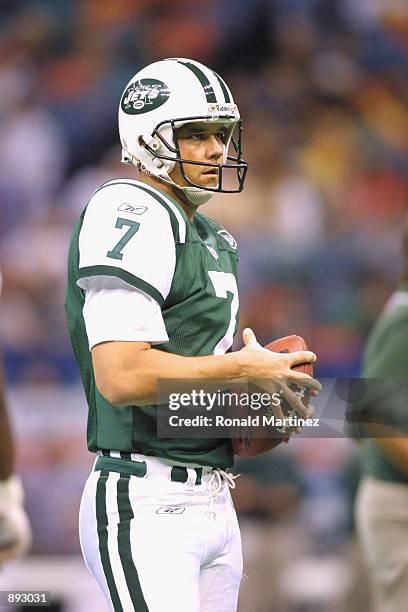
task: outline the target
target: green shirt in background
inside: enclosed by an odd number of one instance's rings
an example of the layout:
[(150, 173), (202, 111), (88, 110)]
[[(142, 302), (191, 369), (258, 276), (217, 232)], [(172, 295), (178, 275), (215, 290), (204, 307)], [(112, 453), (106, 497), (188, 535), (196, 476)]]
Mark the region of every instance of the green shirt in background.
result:
[[(401, 383), (403, 378), (408, 380), (408, 282), (404, 282), (391, 297), (387, 303), (382, 314), (372, 330), (367, 343), (363, 364), (363, 376), (368, 379), (399, 379)], [(389, 459), (387, 455), (379, 446), (374, 439), (363, 439), (363, 472), (380, 480), (408, 483), (408, 475), (403, 472)], [(403, 396), (399, 398), (398, 404), (399, 415), (394, 413), (395, 425), (407, 420), (408, 410), (408, 396), (406, 384), (401, 384), (399, 388), (406, 396), (406, 402)], [(384, 403), (384, 412), (388, 411), (385, 398)], [(388, 418), (387, 422), (391, 424)]]

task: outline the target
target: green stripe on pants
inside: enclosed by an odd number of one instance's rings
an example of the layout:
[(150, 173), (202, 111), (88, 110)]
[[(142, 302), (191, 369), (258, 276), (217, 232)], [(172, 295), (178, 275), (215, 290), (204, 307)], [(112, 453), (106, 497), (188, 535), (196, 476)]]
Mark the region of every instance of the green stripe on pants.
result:
[(149, 612), (142, 591), (136, 567), (132, 557), (130, 535), (130, 525), (134, 515), (130, 502), (129, 495), (129, 478), (120, 477), (117, 482), (117, 501), (120, 520), (118, 527), (118, 549), (126, 581), (133, 604), (136, 612)]
[(108, 533), (107, 529), (108, 521), (106, 509), (106, 482), (110, 472), (103, 470), (100, 474), (97, 485), (96, 496), (96, 508), (97, 528), (99, 543), (99, 549), (103, 568), (115, 612), (123, 612), (123, 610), (116, 587), (113, 575), (108, 549)]

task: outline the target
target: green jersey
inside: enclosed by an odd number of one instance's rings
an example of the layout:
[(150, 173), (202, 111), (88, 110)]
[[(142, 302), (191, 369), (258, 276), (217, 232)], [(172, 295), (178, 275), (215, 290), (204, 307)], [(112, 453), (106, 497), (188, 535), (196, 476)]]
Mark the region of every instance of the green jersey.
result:
[[(364, 377), (370, 378), (395, 380), (395, 389), (401, 393), (406, 393), (406, 382), (408, 378), (408, 283), (403, 283), (398, 291), (391, 296), (382, 315), (377, 322), (370, 335), (365, 352), (363, 372)], [(366, 473), (381, 480), (387, 480), (408, 483), (408, 476), (393, 463), (374, 439), (364, 439), (363, 444), (363, 468)], [(387, 406), (387, 395), (384, 399), (384, 410), (387, 414), (389, 423), (395, 422), (395, 427), (407, 420), (408, 410), (408, 396), (405, 401), (393, 402), (401, 413), (398, 414), (390, 414), (390, 406)]]
[(197, 212), (193, 222), (189, 221), (183, 208), (174, 200), (160, 190), (144, 183), (129, 179), (118, 179), (104, 184), (93, 195), (74, 230), (69, 251), (66, 308), (69, 333), (79, 367), (89, 407), (87, 434), (90, 451), (111, 450), (140, 453), (180, 461), (225, 468), (233, 464), (232, 443), (227, 439), (186, 439), (158, 438), (156, 432), (156, 406), (113, 406), (101, 395), (96, 387), (83, 310), (89, 278), (102, 275), (117, 277), (153, 298), (160, 306), (169, 341), (154, 346), (160, 350), (184, 356), (222, 354), (230, 349), (238, 325), (239, 307), (237, 284), (237, 246), (233, 237), (219, 224)]

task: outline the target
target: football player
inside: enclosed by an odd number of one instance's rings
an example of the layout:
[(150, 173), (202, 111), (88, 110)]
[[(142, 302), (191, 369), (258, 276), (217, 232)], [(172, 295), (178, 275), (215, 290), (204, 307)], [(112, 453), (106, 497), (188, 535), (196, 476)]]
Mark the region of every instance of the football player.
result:
[[(7, 410), (3, 369), (0, 363), (0, 564), (14, 559), (24, 554), (29, 549), (31, 542), (31, 531), (28, 519), (23, 506), (24, 495), (20, 479), (14, 472), (14, 448), (13, 437)], [(0, 272), (0, 295), (2, 281)]]
[[(139, 71), (125, 87), (119, 106), (119, 129), (124, 161), (139, 171), (139, 178), (108, 181), (94, 193), (74, 231), (69, 252), (69, 274), (66, 304), (68, 325), (88, 401), (88, 448), (98, 455), (83, 494), (80, 513), (80, 539), (85, 562), (103, 589), (111, 610), (120, 611), (234, 612), (243, 566), (239, 530), (229, 491), (234, 485), (233, 476), (225, 471), (234, 464), (230, 439), (161, 438), (156, 435), (156, 399), (159, 379), (236, 379), (242, 377), (297, 379), (306, 377), (290, 368), (295, 364), (315, 361), (315, 355), (307, 350), (284, 356), (261, 349), (251, 329), (244, 330), (244, 349), (229, 353), (238, 324), (237, 243), (228, 231), (197, 210), (217, 192), (237, 193), (243, 189), (247, 167), (241, 152), (241, 118), (229, 88), (218, 74), (196, 61), (176, 57), (153, 63)], [(307, 383), (317, 391), (321, 385), (310, 377)]]

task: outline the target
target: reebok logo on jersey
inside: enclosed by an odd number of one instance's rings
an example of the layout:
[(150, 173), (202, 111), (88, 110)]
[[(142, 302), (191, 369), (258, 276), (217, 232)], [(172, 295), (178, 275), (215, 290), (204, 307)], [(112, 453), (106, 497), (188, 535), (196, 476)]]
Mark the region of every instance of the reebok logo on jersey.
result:
[(165, 515), (174, 514), (180, 514), (184, 513), (185, 509), (185, 507), (181, 506), (163, 506), (165, 507), (160, 507), (156, 510), (156, 514), (167, 514)]
[(229, 244), (235, 251), (237, 248), (237, 243), (236, 241), (231, 234), (224, 229), (219, 231), (218, 230), (218, 235), (222, 236)]
[(121, 211), (133, 214), (140, 215), (147, 211), (149, 209), (145, 206), (133, 206), (127, 203), (123, 203), (118, 209), (118, 211)]

